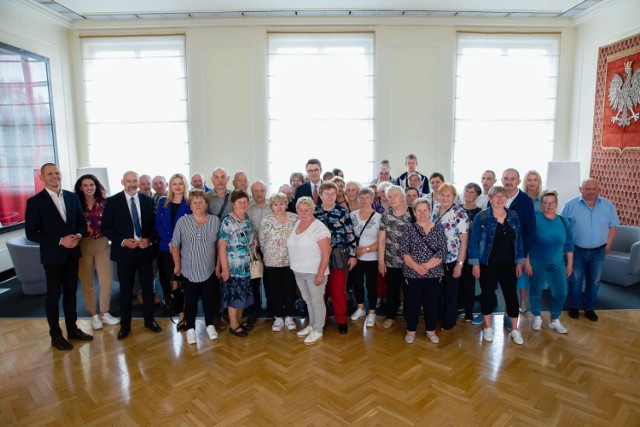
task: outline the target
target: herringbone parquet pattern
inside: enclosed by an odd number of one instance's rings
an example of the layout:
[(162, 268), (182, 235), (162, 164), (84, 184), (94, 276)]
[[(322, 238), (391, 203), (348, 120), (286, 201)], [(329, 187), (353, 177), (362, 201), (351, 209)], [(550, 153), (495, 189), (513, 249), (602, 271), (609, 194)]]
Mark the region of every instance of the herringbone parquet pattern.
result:
[[(352, 322), (349, 334), (339, 335), (333, 322), (328, 321), (323, 340), (309, 348), (291, 332), (271, 332), (271, 322), (260, 321), (248, 339), (240, 339), (222, 331), (218, 341), (208, 341), (202, 321), (198, 321), (198, 345), (189, 345), (167, 320), (161, 320), (164, 331), (156, 335), (142, 328), (142, 320), (135, 320), (132, 336), (121, 342), (116, 339), (118, 326), (96, 331), (93, 343), (77, 343), (70, 353), (50, 349), (45, 319), (0, 320), (0, 425), (101, 426), (150, 425), (154, 426), (323, 425), (401, 426), (406, 425), (488, 425), (640, 426), (640, 311), (600, 311), (600, 321), (562, 319), (570, 332), (564, 337), (544, 327), (542, 332), (531, 331), (528, 316), (521, 321), (525, 345), (517, 346), (497, 328), (494, 343), (482, 343), (479, 327), (461, 323), (452, 331), (441, 334), (441, 343), (436, 347), (419, 334), (414, 345), (405, 344), (401, 318), (390, 330), (381, 329), (381, 318), (374, 329), (363, 330), (362, 322)], [(87, 319), (78, 322), (85, 331), (91, 330)]]

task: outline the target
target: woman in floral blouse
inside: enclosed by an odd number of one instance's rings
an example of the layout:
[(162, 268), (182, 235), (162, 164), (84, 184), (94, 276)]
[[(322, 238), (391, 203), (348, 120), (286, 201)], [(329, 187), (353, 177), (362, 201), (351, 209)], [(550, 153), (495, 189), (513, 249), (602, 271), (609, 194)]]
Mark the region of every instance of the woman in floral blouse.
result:
[(289, 330), (296, 330), (296, 324), (293, 318), (295, 314), (296, 281), (290, 266), (287, 240), (293, 229), (298, 217), (297, 215), (286, 211), (288, 199), (284, 193), (277, 193), (270, 197), (269, 204), (273, 213), (268, 215), (262, 220), (259, 232), (259, 239), (263, 254), (264, 268), (264, 279), (272, 308), (274, 316), (273, 331), (281, 331), (284, 326)]
[(421, 306), (424, 311), (426, 334), (430, 341), (435, 344), (440, 343), (435, 331), (438, 306), (444, 281), (444, 270), (442, 262), (447, 252), (447, 241), (443, 227), (434, 223), (430, 218), (430, 206), (426, 198), (419, 198), (414, 201), (413, 210), (417, 222), (405, 225), (401, 240), (401, 252), (404, 262), (403, 272), (406, 278), (404, 315), (407, 325), (407, 332), (404, 340), (409, 344), (414, 342)]
[(469, 225), (468, 218), (463, 207), (455, 203), (456, 195), (456, 189), (451, 184), (443, 183), (438, 186), (437, 195), (438, 202), (434, 204), (430, 220), (437, 224), (443, 226), (447, 240), (447, 253), (444, 261), (445, 277), (445, 285), (443, 291), (443, 330), (450, 330), (456, 325), (457, 313), (458, 291), (463, 267), (467, 253)]
[[(89, 173), (80, 177), (75, 184), (74, 189), (82, 205), (87, 226), (87, 237), (80, 242), (82, 256), (79, 261), (78, 273), (84, 295), (85, 305), (92, 317), (91, 324), (93, 329), (102, 329), (103, 323), (112, 324), (118, 324), (120, 320), (111, 316), (109, 310), (112, 288), (112, 264), (110, 258), (110, 247), (108, 238), (102, 234), (101, 228), (103, 211), (106, 200), (105, 189), (96, 176)], [(98, 274), (100, 293), (99, 299), (100, 307), (100, 314), (97, 313), (94, 278), (94, 268)]]
[(228, 312), (230, 323), (229, 331), (234, 335), (240, 337), (247, 337), (247, 331), (253, 327), (242, 322), (243, 309), (253, 304), (254, 300), (250, 282), (250, 273), (251, 247), (257, 245), (247, 211), (249, 206), (249, 195), (243, 190), (236, 190), (231, 193), (230, 201), (234, 210), (225, 216), (220, 227), (218, 239), (218, 264), (217, 269), (220, 274), (223, 306), (228, 308)]
[(346, 268), (352, 270), (357, 262), (355, 237), (351, 220), (346, 208), (336, 203), (338, 189), (335, 183), (325, 181), (320, 187), (320, 197), (322, 201), (321, 205), (317, 206), (314, 215), (319, 220), (330, 230), (331, 236), (332, 257), (334, 252), (342, 252), (343, 256), (347, 258), (346, 266), (330, 265), (330, 272), (327, 283), (328, 293), (331, 300), (335, 318), (338, 324), (340, 334), (348, 333), (347, 319), (346, 290)]

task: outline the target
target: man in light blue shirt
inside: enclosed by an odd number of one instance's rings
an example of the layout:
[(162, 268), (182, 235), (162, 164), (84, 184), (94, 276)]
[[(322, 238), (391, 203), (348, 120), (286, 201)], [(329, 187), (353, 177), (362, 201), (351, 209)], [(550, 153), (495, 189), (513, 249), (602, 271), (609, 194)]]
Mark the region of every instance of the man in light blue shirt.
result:
[[(574, 237), (574, 254), (573, 273), (569, 281), (569, 316), (578, 319), (581, 299), (586, 318), (593, 321), (598, 320), (595, 310), (595, 304), (599, 287), (600, 278), (604, 262), (605, 254), (609, 252), (613, 240), (615, 236), (616, 228), (620, 223), (615, 207), (611, 201), (599, 196), (600, 186), (597, 180), (590, 178), (583, 180), (580, 189), (581, 195), (573, 198), (566, 203), (561, 214), (571, 221)], [(584, 294), (582, 299), (582, 282), (586, 279)]]

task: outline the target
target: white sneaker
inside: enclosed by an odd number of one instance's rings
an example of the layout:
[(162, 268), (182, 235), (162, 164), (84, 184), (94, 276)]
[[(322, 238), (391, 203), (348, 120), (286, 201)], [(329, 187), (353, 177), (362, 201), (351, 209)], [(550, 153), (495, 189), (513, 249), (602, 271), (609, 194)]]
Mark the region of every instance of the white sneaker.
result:
[(376, 315), (374, 314), (370, 314), (366, 316), (366, 327), (370, 328), (375, 326)]
[(92, 315), (91, 323), (92, 329), (96, 330), (101, 329), (103, 328), (103, 324), (98, 314), (97, 314), (93, 316)]
[(427, 333), (427, 338), (434, 344), (438, 344), (440, 341), (438, 336), (436, 335), (435, 334), (430, 336)]
[(307, 336), (304, 340), (304, 344), (307, 345), (311, 345), (322, 339), (323, 335), (321, 332), (314, 331), (312, 330)]
[(387, 329), (391, 327), (395, 322), (395, 319), (391, 319), (387, 318), (383, 323), (383, 328)]
[(568, 333), (568, 331), (561, 323), (559, 319), (557, 319), (549, 322), (548, 326), (550, 327), (548, 328), (554, 329), (559, 333), (564, 334)]
[(355, 321), (356, 320), (365, 316), (366, 314), (364, 310), (359, 308), (351, 315), (351, 320)]
[(309, 335), (313, 330), (312, 326), (308, 326), (298, 331), (296, 334), (299, 337), (305, 337)]
[(536, 331), (540, 331), (542, 326), (542, 320), (541, 316), (535, 316), (532, 325), (532, 329)]
[(196, 340), (195, 329), (191, 328), (192, 329), (188, 329), (186, 335), (188, 344), (195, 344), (196, 342)]
[(288, 330), (293, 330), (297, 329), (297, 326), (294, 319), (292, 317), (288, 316), (285, 319), (285, 325)]
[(493, 340), (493, 329), (491, 328), (484, 328), (483, 331), (483, 336), (484, 340), (488, 342), (492, 342)]
[(415, 339), (415, 335), (410, 335), (408, 332), (405, 336), (405, 342), (408, 344), (413, 344)]
[(114, 317), (107, 312), (106, 314), (101, 315), (101, 318), (102, 322), (111, 325), (115, 325), (120, 323), (120, 319)]
[(208, 335), (210, 340), (213, 340), (218, 339), (218, 333), (214, 325), (208, 325), (206, 329)]
[(524, 341), (521, 334), (519, 330), (515, 330), (515, 329), (510, 332), (510, 335), (513, 339), (515, 344), (520, 345), (521, 345), (525, 342)]
[(282, 318), (280, 317), (275, 317), (274, 323), (273, 323), (272, 327), (272, 331), (276, 331), (277, 332), (281, 331), (284, 326), (284, 322)]

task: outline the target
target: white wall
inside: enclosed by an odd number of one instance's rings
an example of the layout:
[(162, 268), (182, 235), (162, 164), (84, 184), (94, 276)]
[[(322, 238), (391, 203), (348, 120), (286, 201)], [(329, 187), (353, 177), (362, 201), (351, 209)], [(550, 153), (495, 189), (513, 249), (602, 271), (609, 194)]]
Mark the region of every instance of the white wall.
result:
[(581, 174), (583, 179), (589, 176), (590, 169), (597, 70), (598, 51), (600, 47), (611, 44), (640, 32), (640, 0), (617, 0), (607, 2), (589, 9), (585, 15), (579, 19), (576, 29), (576, 38), (575, 69), (573, 85), (573, 102), (571, 106), (572, 115), (571, 122), (570, 157), (581, 162)]

